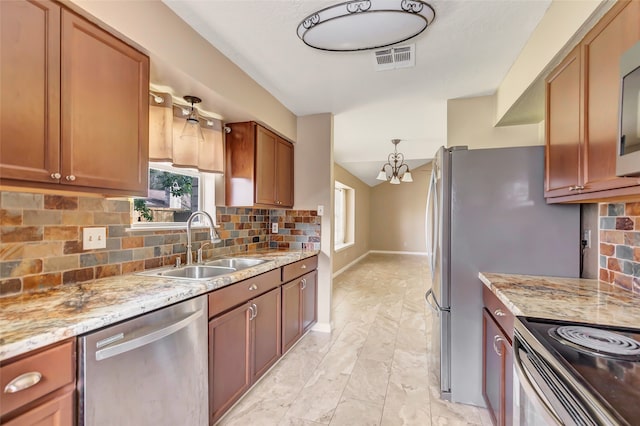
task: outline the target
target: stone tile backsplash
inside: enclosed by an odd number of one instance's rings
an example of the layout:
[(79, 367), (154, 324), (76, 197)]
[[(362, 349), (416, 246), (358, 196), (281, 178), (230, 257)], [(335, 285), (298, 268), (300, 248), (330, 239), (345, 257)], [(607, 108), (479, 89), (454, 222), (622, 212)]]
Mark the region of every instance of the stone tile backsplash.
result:
[[(185, 230), (130, 231), (131, 209), (129, 200), (12, 192), (0, 192), (0, 296), (42, 289), (63, 284), (85, 281), (175, 264), (177, 257), (186, 262), (186, 234)], [(314, 211), (224, 207), (217, 207), (218, 233), (223, 241), (204, 250), (205, 258), (255, 251), (264, 248), (320, 250), (320, 219)], [(82, 250), (82, 229), (90, 226), (103, 226), (107, 228), (106, 249)], [(208, 229), (193, 230), (194, 251), (209, 239)], [(279, 222), (279, 233), (270, 234), (272, 222)]]
[(629, 202), (627, 203), (604, 203), (599, 205), (599, 233), (600, 251), (599, 264), (599, 279), (605, 281), (633, 292), (640, 294), (640, 202)]

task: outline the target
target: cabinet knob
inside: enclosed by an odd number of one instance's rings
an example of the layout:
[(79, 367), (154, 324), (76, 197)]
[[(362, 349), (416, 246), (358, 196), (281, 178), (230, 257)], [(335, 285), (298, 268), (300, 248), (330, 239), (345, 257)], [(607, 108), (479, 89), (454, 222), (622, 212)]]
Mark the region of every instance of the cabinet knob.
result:
[(301, 288), (303, 291), (306, 287), (306, 279), (303, 278), (300, 283), (301, 283)]
[(12, 380), (6, 385), (4, 389), (4, 393), (9, 394), (15, 393), (29, 388), (35, 385), (41, 381), (42, 375), (40, 372), (27, 372), (17, 377)]
[(255, 284), (251, 284), (248, 289), (249, 291), (253, 291), (258, 289), (258, 286)]
[(500, 350), (497, 345), (505, 341), (501, 336), (497, 335), (495, 335), (493, 341), (493, 348), (495, 352), (498, 356), (502, 357), (502, 351), (501, 347)]
[(61, 178), (61, 174), (57, 172), (56, 173), (52, 173), (50, 176), (51, 178), (55, 180), (59, 180)]
[(301, 267), (301, 269), (306, 269), (307, 268), (306, 264), (302, 264)]
[(503, 317), (507, 315), (500, 309), (496, 309), (494, 312), (494, 315), (499, 317)]
[(76, 179), (77, 178), (73, 175), (69, 175), (64, 178), (68, 181), (75, 181)]

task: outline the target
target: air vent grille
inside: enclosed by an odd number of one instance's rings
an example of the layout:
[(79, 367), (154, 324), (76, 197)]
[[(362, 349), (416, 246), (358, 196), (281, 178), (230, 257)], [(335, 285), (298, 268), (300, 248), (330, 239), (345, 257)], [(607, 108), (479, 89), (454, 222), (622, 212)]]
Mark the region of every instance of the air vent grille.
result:
[(380, 50), (374, 52), (375, 67), (376, 71), (380, 71), (401, 68), (406, 68), (415, 66), (415, 44), (397, 47), (388, 49)]

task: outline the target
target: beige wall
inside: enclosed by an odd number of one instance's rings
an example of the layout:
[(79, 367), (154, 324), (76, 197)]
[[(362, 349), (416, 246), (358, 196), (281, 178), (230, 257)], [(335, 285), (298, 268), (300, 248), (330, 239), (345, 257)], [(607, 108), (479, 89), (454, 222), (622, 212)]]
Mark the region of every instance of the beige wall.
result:
[(114, 1), (72, 0), (82, 13), (91, 15), (147, 52), (151, 59), (151, 83), (173, 89), (174, 96), (195, 95), (203, 99), (202, 108), (220, 115), (224, 121), (239, 121), (254, 120), (264, 123), (286, 137), (296, 140), (296, 116), (287, 109), (274, 97), (199, 35), (160, 1)]
[(455, 99), (447, 101), (447, 147), (465, 145), (471, 149), (539, 145), (544, 144), (544, 138), (541, 132), (542, 126), (534, 124), (500, 127), (494, 127), (495, 96), (484, 96), (471, 98)]
[(367, 253), (370, 249), (370, 194), (372, 189), (366, 184), (343, 168), (337, 164), (334, 164), (334, 179), (355, 190), (355, 214), (354, 245), (337, 251), (333, 251), (333, 273), (337, 272)]
[(613, 1), (593, 0), (553, 0), (545, 14), (497, 90), (497, 104), (492, 123), (496, 123), (505, 118), (538, 77), (549, 71), (549, 66), (555, 58), (564, 55), (572, 44), (575, 45), (585, 31), (584, 27), (588, 27), (612, 5)]
[(299, 117), (297, 128), (298, 140), (295, 146), (294, 156), (295, 192), (295, 210), (316, 210), (320, 204), (325, 208), (321, 223), (321, 251), (319, 257), (318, 280), (318, 322), (314, 329), (321, 331), (330, 331), (331, 295), (332, 284), (333, 210), (333, 120), (333, 114), (325, 113)]
[(392, 185), (387, 182), (380, 183), (371, 189), (371, 207), (370, 228), (371, 250), (411, 252), (422, 253), (426, 251), (425, 223), (426, 213), (426, 203), (431, 167), (430, 163), (412, 170), (412, 175), (414, 182), (397, 185)]

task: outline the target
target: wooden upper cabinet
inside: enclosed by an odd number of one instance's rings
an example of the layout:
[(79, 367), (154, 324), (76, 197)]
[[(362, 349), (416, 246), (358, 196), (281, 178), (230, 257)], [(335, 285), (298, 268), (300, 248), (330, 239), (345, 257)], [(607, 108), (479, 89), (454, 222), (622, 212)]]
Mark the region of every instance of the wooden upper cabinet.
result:
[(583, 65), (585, 72), (586, 92), (588, 96), (585, 114), (586, 118), (585, 149), (583, 158), (584, 164), (584, 188), (593, 191), (637, 185), (638, 179), (615, 177), (617, 151), (620, 85), (620, 72), (619, 65), (622, 54), (640, 40), (640, 1), (620, 3), (592, 29), (583, 41)]
[(579, 168), (580, 170), (581, 126), (582, 121), (581, 106), (582, 92), (580, 50), (577, 46), (546, 80), (546, 141), (546, 179), (545, 192), (546, 196), (554, 196), (571, 194), (580, 183)]
[(225, 201), (227, 206), (272, 206), (286, 208), (293, 208), (294, 200), (293, 191), (294, 171), (294, 148), (292, 143), (254, 122), (244, 122), (227, 124), (232, 130), (226, 137)]
[(35, 182), (57, 182), (55, 175), (60, 169), (60, 6), (50, 1), (0, 1), (0, 172), (2, 179), (17, 179)]
[(0, 178), (3, 185), (86, 191), (114, 195), (146, 195), (148, 167), (148, 108), (149, 58), (97, 26), (54, 2), (21, 0), (0, 2), (1, 36), (0, 155)]
[(549, 202), (606, 200), (611, 197), (640, 195), (639, 179), (615, 177), (615, 168), (617, 149), (620, 84), (619, 63), (621, 55), (640, 39), (640, 1), (621, 0), (616, 3), (588, 33), (579, 44), (549, 76), (546, 81), (546, 137), (547, 145), (545, 195)]
[(62, 113), (62, 167), (63, 183), (72, 185), (121, 190), (146, 195), (147, 187), (149, 58), (108, 33), (73, 13), (62, 10), (62, 61), (61, 65)]

